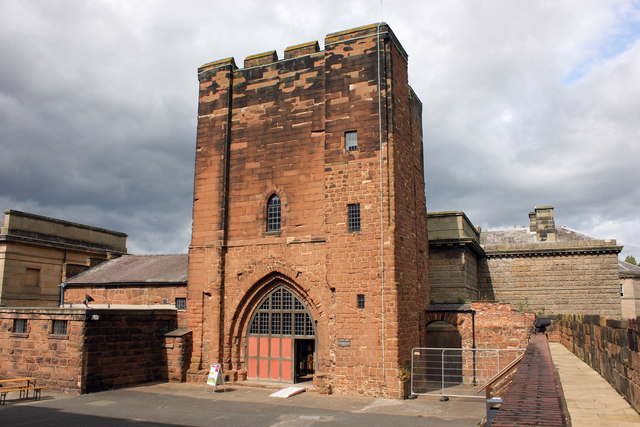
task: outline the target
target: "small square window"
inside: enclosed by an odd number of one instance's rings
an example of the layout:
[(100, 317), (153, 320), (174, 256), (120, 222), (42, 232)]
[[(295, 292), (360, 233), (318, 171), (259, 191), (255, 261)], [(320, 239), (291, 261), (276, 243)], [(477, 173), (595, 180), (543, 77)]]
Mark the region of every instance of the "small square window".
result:
[(357, 297), (357, 308), (361, 309), (365, 308), (365, 295), (362, 294), (358, 294)]
[(348, 204), (348, 231), (350, 232), (361, 231), (360, 208), (360, 204)]
[(347, 131), (349, 132), (345, 132), (345, 147), (346, 151), (356, 151), (358, 148), (358, 137), (357, 131)]
[(186, 310), (186, 298), (176, 298), (175, 301), (175, 305), (177, 310)]
[(13, 328), (13, 332), (19, 334), (27, 334), (27, 319), (14, 319)]
[(57, 320), (57, 319), (52, 321), (52, 335), (67, 335), (67, 320)]

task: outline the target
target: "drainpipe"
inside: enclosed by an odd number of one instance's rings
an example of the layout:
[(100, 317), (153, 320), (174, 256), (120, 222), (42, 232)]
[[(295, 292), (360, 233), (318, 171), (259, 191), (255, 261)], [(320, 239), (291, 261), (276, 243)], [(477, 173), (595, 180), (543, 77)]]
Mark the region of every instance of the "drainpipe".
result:
[(58, 285), (60, 288), (60, 307), (62, 308), (64, 305), (64, 294), (67, 284), (63, 282), (62, 282)]

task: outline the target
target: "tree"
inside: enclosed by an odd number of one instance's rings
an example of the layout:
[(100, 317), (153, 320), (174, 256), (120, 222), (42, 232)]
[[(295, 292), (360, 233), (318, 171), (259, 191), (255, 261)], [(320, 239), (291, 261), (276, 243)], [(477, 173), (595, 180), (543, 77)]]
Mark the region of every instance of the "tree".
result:
[(626, 255), (625, 262), (635, 265), (638, 265), (636, 260), (634, 256), (632, 255), (628, 255), (627, 257)]

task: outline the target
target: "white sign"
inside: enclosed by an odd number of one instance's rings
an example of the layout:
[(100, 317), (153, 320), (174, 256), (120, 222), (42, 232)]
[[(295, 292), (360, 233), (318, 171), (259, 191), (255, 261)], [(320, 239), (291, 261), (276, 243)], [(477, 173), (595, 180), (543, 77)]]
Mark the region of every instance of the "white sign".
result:
[(209, 375), (207, 380), (207, 384), (215, 387), (218, 385), (218, 381), (219, 377), (221, 378), (221, 383), (225, 382), (224, 381), (220, 376), (221, 375), (222, 369), (220, 364), (211, 364)]

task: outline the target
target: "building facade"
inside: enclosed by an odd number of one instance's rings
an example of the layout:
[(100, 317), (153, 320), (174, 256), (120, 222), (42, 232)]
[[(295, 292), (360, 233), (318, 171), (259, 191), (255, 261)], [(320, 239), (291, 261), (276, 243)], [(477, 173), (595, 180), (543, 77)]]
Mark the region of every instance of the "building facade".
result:
[(104, 261), (126, 253), (126, 234), (119, 232), (14, 210), (7, 210), (4, 216), (4, 225), (0, 232), (0, 306), (58, 306), (60, 297), (59, 286), (61, 282)]
[(510, 303), (514, 308), (544, 314), (598, 314), (619, 318), (621, 314), (620, 279), (617, 256), (622, 248), (613, 240), (597, 239), (555, 224), (553, 206), (536, 207), (529, 215), (530, 227), (501, 230), (480, 230), (474, 227), (463, 212), (448, 212), (430, 213), (428, 217), (430, 256), (430, 270), (434, 302), (451, 302), (484, 299)]
[(399, 396), (405, 392), (398, 373), (423, 335), (424, 312), (429, 303), (426, 221), (422, 146), (421, 103), (408, 85), (406, 53), (387, 24), (377, 24), (326, 35), (324, 51), (315, 41), (287, 48), (281, 61), (273, 51), (247, 57), (239, 69), (232, 58), (206, 64), (197, 71), (200, 84), (192, 236), (189, 252), (188, 317), (193, 336), (192, 377), (198, 379), (211, 363), (220, 363), (232, 379), (268, 380), (289, 383), (313, 378), (317, 385), (330, 385), (335, 393)]
[(628, 319), (634, 319), (640, 316), (640, 266), (635, 265), (622, 261), (618, 261), (621, 286), (622, 317)]

